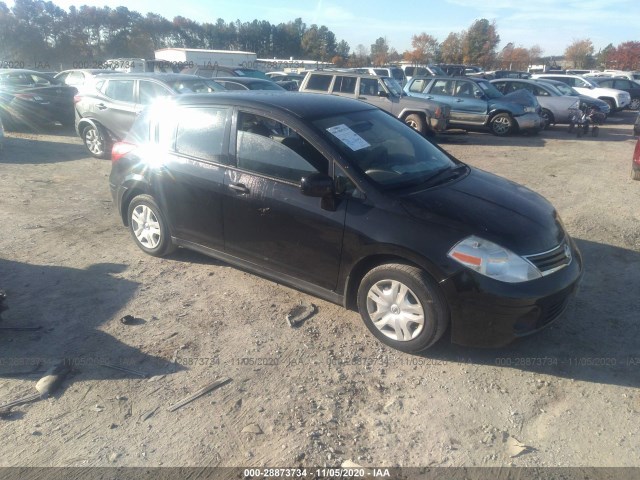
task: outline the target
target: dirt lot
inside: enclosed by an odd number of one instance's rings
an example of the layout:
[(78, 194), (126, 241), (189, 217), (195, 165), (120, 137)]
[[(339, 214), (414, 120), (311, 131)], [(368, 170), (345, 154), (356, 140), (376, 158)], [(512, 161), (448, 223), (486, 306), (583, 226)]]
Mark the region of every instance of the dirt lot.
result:
[[(547, 330), (502, 349), (473, 349), (451, 345), (446, 338), (421, 356), (410, 356), (384, 347), (369, 334), (359, 315), (194, 253), (180, 251), (165, 260), (146, 256), (136, 247), (114, 211), (107, 186), (110, 162), (91, 159), (72, 132), (52, 131), (46, 134), (8, 133), (5, 151), (0, 158), (0, 287), (6, 291), (9, 308), (0, 326), (41, 326), (37, 331), (0, 331), (0, 405), (35, 391), (33, 386), (49, 366), (63, 358), (71, 358), (75, 369), (52, 398), (17, 407), (0, 419), (3, 436), (1, 466), (337, 466), (348, 460), (364, 466), (640, 466), (640, 317), (637, 306), (640, 289), (640, 183), (629, 179), (632, 150), (631, 112), (613, 116), (598, 138), (575, 138), (559, 127), (535, 136), (496, 137), (481, 133), (450, 135), (442, 145), (463, 161), (522, 183), (547, 197), (558, 209), (570, 234), (577, 240), (587, 268), (580, 292), (565, 315)], [(219, 377), (229, 377), (231, 382), (173, 412), (166, 408)], [(318, 313), (296, 329), (289, 326), (285, 315), (300, 303), (317, 305)], [(127, 326), (118, 320), (127, 313), (138, 319)], [(133, 371), (127, 372), (103, 366), (106, 361)]]

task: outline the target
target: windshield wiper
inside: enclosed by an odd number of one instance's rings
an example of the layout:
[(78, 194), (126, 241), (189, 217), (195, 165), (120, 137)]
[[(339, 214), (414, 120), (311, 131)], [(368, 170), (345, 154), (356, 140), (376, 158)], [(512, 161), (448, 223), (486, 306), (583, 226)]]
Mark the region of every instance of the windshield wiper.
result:
[[(439, 170), (424, 180), (424, 183), (431, 183), (438, 184), (437, 180), (441, 178), (440, 182), (447, 179), (451, 178), (456, 177), (464, 171), (466, 171), (466, 165), (461, 163), (451, 167), (446, 167)], [(450, 174), (446, 176), (445, 174)]]

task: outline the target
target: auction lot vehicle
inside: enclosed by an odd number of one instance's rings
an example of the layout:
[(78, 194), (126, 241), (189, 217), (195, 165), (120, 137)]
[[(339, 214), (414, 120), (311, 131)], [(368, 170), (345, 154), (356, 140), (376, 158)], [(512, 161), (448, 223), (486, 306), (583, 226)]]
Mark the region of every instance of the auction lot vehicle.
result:
[(73, 98), (77, 91), (75, 88), (64, 85), (47, 74), (23, 69), (0, 70), (0, 114), (7, 130), (22, 124), (30, 127), (39, 126), (58, 121), (64, 125), (73, 125), (74, 114), (73, 107)]
[(226, 93), (222, 95), (180, 95), (149, 107), (139, 116), (124, 141), (114, 144), (110, 188), (117, 210), (139, 248), (150, 255), (165, 256), (177, 246), (190, 248), (360, 312), (367, 327), (379, 340), (404, 352), (421, 351), (436, 342), (451, 324), (451, 340), (461, 344), (501, 345), (546, 326), (563, 312), (582, 277), (582, 258), (552, 205), (536, 193), (504, 179), (463, 164), (390, 115), (366, 103), (336, 96), (267, 92)]
[(228, 90), (244, 91), (251, 90), (262, 90), (283, 91), (287, 90), (272, 80), (250, 77), (218, 77), (214, 80)]
[(413, 77), (405, 87), (405, 92), (412, 96), (434, 100), (449, 105), (451, 109), (450, 125), (461, 127), (488, 127), (494, 135), (503, 136), (518, 131), (529, 131), (538, 132), (543, 126), (543, 120), (540, 116), (540, 106), (534, 96), (525, 92), (519, 92), (509, 95), (503, 95), (488, 80), (463, 77)]
[(628, 106), (629, 110), (640, 110), (640, 82), (624, 78), (598, 77), (590, 79), (601, 87), (612, 88), (612, 89), (621, 90), (629, 93), (631, 100)]
[(393, 78), (376, 76), (363, 73), (355, 73), (331, 71), (309, 71), (300, 86), (299, 92), (306, 92), (327, 94), (357, 99), (378, 107), (392, 114), (403, 121), (416, 130), (424, 134), (445, 131), (448, 125), (450, 110), (445, 104), (408, 97), (397, 82)]
[(117, 71), (104, 69), (74, 69), (62, 71), (56, 74), (54, 78), (65, 85), (76, 88), (79, 94), (89, 90), (92, 88), (97, 76), (102, 75), (106, 75), (118, 73)]
[(123, 138), (142, 109), (160, 97), (188, 93), (211, 93), (225, 90), (223, 86), (212, 80), (190, 75), (176, 74), (113, 74), (96, 79), (91, 89), (75, 96), (75, 130), (82, 139), (90, 154), (97, 158), (106, 158), (110, 155), (112, 143)]
[[(576, 108), (580, 100), (573, 96), (564, 95), (552, 86), (539, 81), (524, 79), (501, 78), (489, 81), (503, 94), (507, 95), (522, 89), (531, 92), (537, 99), (541, 107), (541, 115), (545, 122), (545, 126), (556, 124), (570, 124), (570, 114), (569, 109)], [(609, 111), (608, 106), (604, 104), (607, 108), (607, 114)]]
[(623, 110), (631, 103), (631, 97), (628, 92), (614, 89), (601, 87), (590, 78), (586, 78), (582, 76), (578, 75), (550, 74), (536, 74), (531, 77), (535, 79), (554, 80), (560, 81), (574, 88), (578, 93), (602, 100), (609, 104), (612, 112)]

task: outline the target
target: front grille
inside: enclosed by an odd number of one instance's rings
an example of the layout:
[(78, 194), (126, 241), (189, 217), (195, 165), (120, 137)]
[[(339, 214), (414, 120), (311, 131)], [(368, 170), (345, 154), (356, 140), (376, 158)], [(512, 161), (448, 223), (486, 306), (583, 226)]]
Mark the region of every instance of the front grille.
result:
[(557, 318), (563, 313), (567, 306), (570, 299), (570, 295), (566, 295), (550, 305), (546, 306), (543, 310), (542, 314), (538, 320), (536, 324), (536, 329), (541, 328), (546, 325), (550, 323)]
[(543, 276), (554, 272), (570, 264), (572, 260), (572, 255), (570, 246), (565, 240), (560, 245), (549, 251), (537, 254), (525, 256), (525, 258), (539, 269)]

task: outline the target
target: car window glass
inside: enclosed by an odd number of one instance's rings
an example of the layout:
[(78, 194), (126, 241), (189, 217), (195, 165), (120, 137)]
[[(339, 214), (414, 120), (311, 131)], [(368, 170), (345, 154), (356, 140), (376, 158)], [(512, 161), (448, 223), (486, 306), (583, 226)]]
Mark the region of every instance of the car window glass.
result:
[(49, 86), (55, 84), (57, 84), (48, 78), (38, 75), (34, 74), (30, 74), (31, 79), (31, 83), (37, 86)]
[(613, 80), (602, 80), (604, 81), (600, 81), (599, 84), (601, 87), (605, 87), (610, 88), (613, 86)]
[(622, 89), (628, 89), (632, 87), (629, 80), (619, 79), (617, 80), (615, 80), (615, 88)]
[(442, 95), (451, 96), (453, 93), (454, 81), (452, 80), (440, 79), (435, 81), (432, 88), (430, 93), (437, 95)]
[(415, 79), (411, 84), (409, 88), (409, 91), (416, 93), (422, 93), (427, 85), (428, 84), (428, 80), (424, 79)]
[(335, 80), (333, 90), (334, 92), (349, 93), (355, 93), (355, 90), (357, 81), (357, 77), (337, 76)]
[(147, 105), (153, 102), (156, 98), (171, 95), (168, 89), (154, 82), (143, 80), (139, 81), (139, 104)]
[(244, 86), (240, 84), (233, 82), (225, 81), (224, 83), (223, 81), (223, 86), (228, 90), (246, 90), (248, 89)]
[(6, 76), (6, 83), (11, 85), (22, 86), (28, 86), (33, 84), (31, 77), (22, 73), (13, 73)]
[(377, 96), (379, 87), (378, 80), (377, 78), (360, 78), (360, 95), (368, 95)]
[(533, 94), (537, 96), (551, 96), (551, 94), (547, 91), (545, 89), (539, 88), (541, 87), (531, 85)]
[(108, 80), (102, 90), (105, 95), (115, 100), (133, 103), (134, 101), (134, 94), (133, 89), (135, 80)]
[(183, 108), (179, 114), (175, 149), (179, 153), (211, 161), (219, 161), (222, 154), (227, 113), (227, 109), (214, 107), (204, 108)]
[(306, 88), (310, 90), (324, 91), (328, 91), (333, 77), (330, 75), (311, 75)]
[(474, 89), (475, 85), (471, 82), (461, 81), (457, 81), (456, 84), (455, 96), (461, 97), (472, 98), (474, 97)]
[(240, 112), (238, 116), (237, 147), (237, 166), (242, 169), (283, 180), (299, 184), (302, 177), (318, 172), (328, 174), (328, 160), (304, 138), (292, 129), (280, 122), (261, 116), (244, 112)]
[(336, 194), (341, 195), (353, 196), (356, 191), (356, 186), (339, 165), (335, 164), (334, 166), (335, 174), (335, 188)]

